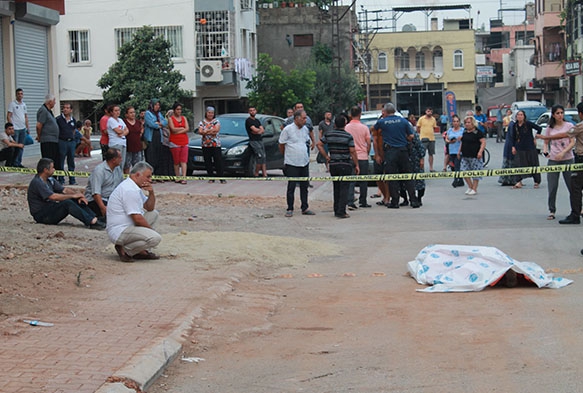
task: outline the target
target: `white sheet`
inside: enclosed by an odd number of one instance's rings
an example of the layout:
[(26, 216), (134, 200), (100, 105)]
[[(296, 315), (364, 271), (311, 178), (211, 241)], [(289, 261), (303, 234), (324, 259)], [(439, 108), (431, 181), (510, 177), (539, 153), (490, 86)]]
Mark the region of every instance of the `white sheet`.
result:
[(413, 261), (408, 262), (408, 270), (412, 277), (420, 284), (431, 285), (431, 287), (416, 290), (423, 292), (457, 292), (480, 291), (499, 279), (510, 269), (525, 275), (540, 288), (560, 288), (570, 284), (572, 280), (556, 277), (551, 274), (547, 274), (542, 267), (533, 262), (521, 262), (516, 260), (494, 247), (452, 245), (431, 245), (424, 248)]

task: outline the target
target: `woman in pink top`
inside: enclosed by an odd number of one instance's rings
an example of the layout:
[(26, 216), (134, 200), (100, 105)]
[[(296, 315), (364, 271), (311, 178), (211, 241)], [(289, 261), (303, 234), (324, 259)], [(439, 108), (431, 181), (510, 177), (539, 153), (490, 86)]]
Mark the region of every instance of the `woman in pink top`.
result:
[[(548, 158), (548, 166), (570, 164), (574, 163), (573, 148), (575, 142), (575, 138), (566, 137), (566, 138), (546, 140), (543, 149), (543, 155)], [(554, 105), (551, 110), (551, 115), (546, 132), (547, 137), (556, 134), (566, 132), (572, 128), (573, 124), (564, 121), (564, 108), (560, 105)], [(554, 220), (556, 211), (556, 197), (558, 186), (560, 172), (554, 172), (552, 173), (547, 173), (548, 191), (548, 205), (549, 211), (548, 220)], [(563, 171), (563, 178), (570, 193), (571, 185), (571, 171)]]
[[(187, 134), (189, 130), (189, 125), (187, 119), (182, 114), (182, 104), (178, 103), (174, 103), (172, 116), (170, 116), (168, 124), (170, 131), (170, 149), (173, 159), (175, 176), (177, 177), (176, 182), (182, 184), (187, 184), (186, 180), (183, 179), (179, 180), (178, 177), (187, 175), (188, 147), (189, 139)], [(180, 169), (182, 170), (182, 174), (180, 174)]]

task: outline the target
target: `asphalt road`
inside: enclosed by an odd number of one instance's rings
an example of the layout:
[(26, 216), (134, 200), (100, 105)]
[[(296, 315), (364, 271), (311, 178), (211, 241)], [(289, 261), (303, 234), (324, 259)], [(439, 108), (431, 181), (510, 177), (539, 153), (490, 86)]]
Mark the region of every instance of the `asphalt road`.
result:
[[(547, 219), (547, 186), (544, 178), (540, 189), (533, 189), (533, 179), (524, 180), (525, 187), (519, 190), (499, 186), (495, 177), (481, 181), (477, 196), (464, 196), (465, 188), (452, 188), (448, 179), (428, 182), (423, 208), (391, 210), (376, 206), (352, 212), (349, 220), (332, 219), (331, 183), (327, 183), (311, 191), (310, 198), (329, 201), (330, 209), (309, 220), (295, 217), (283, 226), (274, 227), (266, 220), (265, 233), (303, 238), (336, 244), (341, 255), (312, 259), (308, 265), (256, 275), (236, 286), (230, 296), (217, 300), (216, 307), (194, 323), (192, 335), (187, 337), (184, 356), (205, 358), (199, 364), (176, 361), (148, 392), (254, 392), (583, 392), (582, 328), (583, 268), (581, 229), (579, 225), (563, 226)], [(516, 288), (490, 288), (478, 293), (429, 294), (416, 292), (420, 287), (406, 272), (406, 265), (425, 246), (435, 243), (494, 246), (519, 261), (531, 261), (575, 282), (563, 289), (539, 289), (524, 285)], [(568, 193), (562, 183), (557, 198), (557, 219), (569, 214)], [(488, 148), (493, 156), (489, 168), (500, 167), (502, 145), (488, 138)], [(443, 144), (439, 141), (435, 168), (440, 170)]]

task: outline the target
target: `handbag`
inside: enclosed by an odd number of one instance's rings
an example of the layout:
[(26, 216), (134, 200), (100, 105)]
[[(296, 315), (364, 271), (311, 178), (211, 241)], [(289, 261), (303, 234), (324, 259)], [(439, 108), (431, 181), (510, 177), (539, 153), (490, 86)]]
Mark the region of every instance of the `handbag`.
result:
[(24, 144), (25, 145), (30, 145), (34, 144), (34, 139), (27, 133), (25, 137)]
[(322, 154), (323, 153), (318, 152), (316, 159), (316, 162), (322, 164), (326, 163), (326, 159), (325, 158)]

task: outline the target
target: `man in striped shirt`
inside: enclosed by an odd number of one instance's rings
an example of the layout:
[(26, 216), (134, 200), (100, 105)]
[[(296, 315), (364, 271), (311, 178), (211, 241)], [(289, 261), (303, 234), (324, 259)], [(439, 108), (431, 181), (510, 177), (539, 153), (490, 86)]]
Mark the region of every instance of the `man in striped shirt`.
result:
[[(360, 173), (353, 137), (344, 129), (348, 118), (343, 114), (337, 116), (334, 122), (334, 129), (326, 133), (317, 144), (318, 149), (325, 158), (329, 164), (330, 172), (331, 176), (345, 176)], [(350, 182), (346, 181), (333, 181), (334, 207), (334, 215), (338, 218), (350, 218), (346, 212), (346, 208), (348, 201), (348, 194)], [(328, 144), (328, 152), (327, 154), (323, 144)]]

